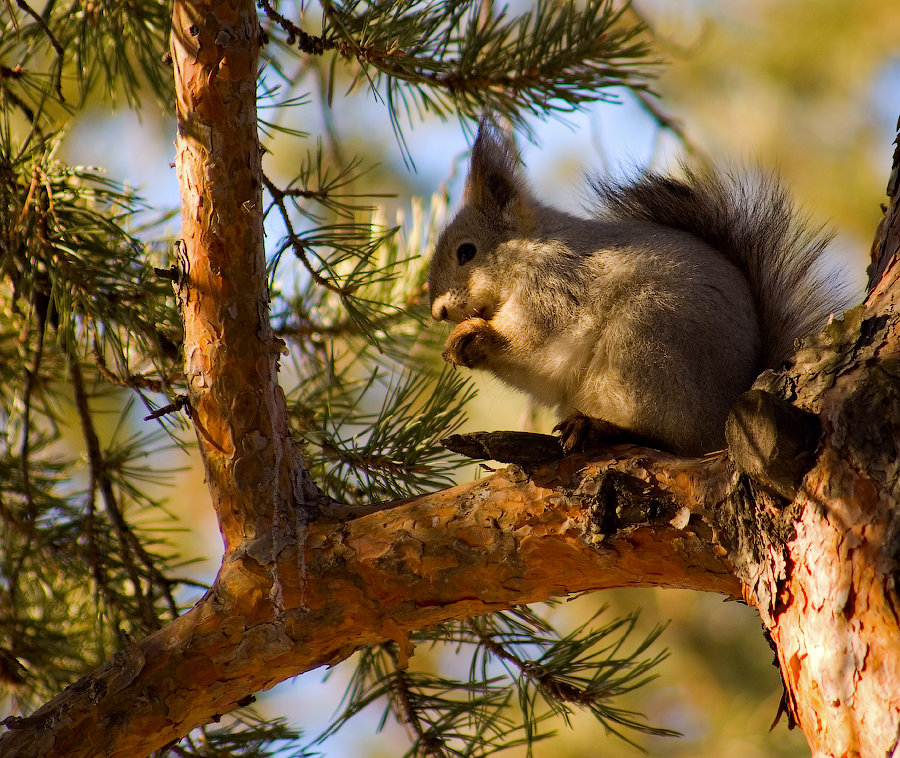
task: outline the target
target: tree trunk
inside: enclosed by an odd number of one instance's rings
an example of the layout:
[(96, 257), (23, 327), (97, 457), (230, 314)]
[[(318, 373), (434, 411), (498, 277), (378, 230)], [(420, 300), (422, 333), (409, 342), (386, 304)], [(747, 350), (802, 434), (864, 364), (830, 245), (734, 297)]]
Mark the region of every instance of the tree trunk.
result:
[(900, 197), (897, 193), (900, 151), (897, 147), (890, 186), (891, 204), (876, 238), (870, 270), (870, 294), (865, 305), (800, 349), (788, 371), (762, 378), (758, 384), (818, 414), (824, 434), (817, 458), (791, 506), (795, 528), (781, 555), (766, 558), (782, 575), (772, 586), (773, 604), (759, 609), (775, 643), (786, 690), (786, 707), (803, 730), (815, 756), (894, 756), (900, 740), (900, 628), (897, 581), (900, 553), (900, 325), (897, 314), (900, 295)]
[(731, 452), (696, 461), (632, 447), (619, 447), (602, 459), (574, 456), (543, 465), (514, 465), (480, 481), (406, 501), (353, 509), (326, 502), (312, 484), (289, 434), (283, 396), (277, 382), (278, 347), (268, 323), (255, 100), (259, 26), (251, 0), (175, 3), (173, 42), (179, 121), (177, 160), (183, 195), (183, 273), (177, 288), (185, 325), (185, 361), (194, 424), (226, 546), (222, 566), (212, 589), (185, 615), (116, 656), (28, 717), (7, 719), (0, 750), (2, 756), (143, 756), (248, 701), (254, 692), (321, 665), (336, 663), (363, 646), (395, 639), (404, 647), (409, 631), (442, 622), (586, 590), (630, 586), (682, 587), (744, 597), (757, 606), (778, 650), (789, 718), (801, 725), (816, 755), (892, 756), (898, 743), (900, 664), (896, 578), (900, 533), (897, 520), (900, 417), (898, 210), (894, 202), (882, 231), (873, 272), (885, 272), (865, 304), (803, 347), (787, 371), (764, 375), (729, 420)]

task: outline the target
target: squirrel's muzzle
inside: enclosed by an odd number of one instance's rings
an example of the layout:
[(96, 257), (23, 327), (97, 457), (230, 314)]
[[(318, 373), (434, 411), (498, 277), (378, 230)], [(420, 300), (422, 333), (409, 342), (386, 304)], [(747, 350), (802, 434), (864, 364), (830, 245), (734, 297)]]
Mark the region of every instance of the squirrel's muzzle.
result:
[(431, 305), (431, 313), (434, 320), (439, 321), (443, 321), (448, 319), (448, 294), (446, 293), (434, 299)]

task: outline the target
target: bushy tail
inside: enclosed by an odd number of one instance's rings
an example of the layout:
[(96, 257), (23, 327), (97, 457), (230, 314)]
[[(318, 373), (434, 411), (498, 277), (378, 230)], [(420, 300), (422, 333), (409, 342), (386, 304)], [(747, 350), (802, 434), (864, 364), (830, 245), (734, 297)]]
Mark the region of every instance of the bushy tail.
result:
[(684, 180), (649, 172), (629, 184), (616, 184), (597, 178), (591, 183), (601, 197), (603, 218), (644, 220), (692, 233), (723, 253), (745, 272), (757, 302), (762, 328), (765, 353), (762, 357), (765, 367), (776, 367), (792, 354), (794, 340), (821, 329), (830, 314), (848, 307), (850, 292), (846, 276), (823, 259), (823, 254), (833, 235), (818, 227), (811, 227), (805, 217), (798, 213), (787, 191), (773, 176), (760, 173), (739, 176), (715, 173), (684, 167)]

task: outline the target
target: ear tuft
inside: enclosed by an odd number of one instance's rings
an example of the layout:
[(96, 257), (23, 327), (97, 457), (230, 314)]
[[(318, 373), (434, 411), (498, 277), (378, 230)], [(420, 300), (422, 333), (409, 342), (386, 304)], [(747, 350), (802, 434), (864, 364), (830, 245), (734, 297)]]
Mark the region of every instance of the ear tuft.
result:
[(465, 195), (467, 202), (484, 210), (502, 212), (510, 209), (511, 204), (522, 199), (527, 190), (520, 169), (520, 158), (510, 134), (499, 127), (491, 116), (486, 116), (481, 119), (477, 136), (472, 149), (470, 169), (466, 184)]

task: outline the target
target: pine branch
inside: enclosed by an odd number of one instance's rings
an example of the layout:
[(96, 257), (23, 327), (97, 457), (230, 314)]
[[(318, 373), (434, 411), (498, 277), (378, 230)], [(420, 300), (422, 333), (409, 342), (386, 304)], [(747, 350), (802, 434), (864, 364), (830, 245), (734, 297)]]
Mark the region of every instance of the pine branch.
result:
[(92, 470), (88, 487), (86, 509), (83, 527), (89, 570), (94, 583), (94, 592), (95, 598), (105, 600), (111, 608), (118, 609), (118, 605), (113, 594), (110, 590), (105, 569), (102, 561), (98, 544), (97, 525), (96, 484)]
[(435, 7), (412, 0), (396, 0), (386, 5), (364, 5), (358, 0), (341, 3), (322, 2), (323, 35), (315, 37), (276, 12), (263, 0), (260, 5), (274, 22), (286, 32), (288, 44), (315, 56), (330, 51), (361, 66), (358, 78), (363, 78), (374, 88), (382, 77), (386, 88), (385, 96), (396, 129), (396, 108), (401, 102), (409, 109), (413, 104), (405, 99), (409, 95), (424, 108), (443, 116), (460, 109), (468, 116), (486, 109), (496, 110), (522, 126), (521, 110), (537, 114), (558, 109), (565, 111), (594, 100), (617, 100), (610, 87), (626, 86), (636, 91), (648, 90), (649, 47), (642, 38), (643, 26), (624, 24), (622, 11), (616, 11), (607, 0), (596, 0), (583, 9), (573, 2), (538, 6), (537, 10), (507, 19), (505, 8), (494, 17), (484, 16), (473, 2), (448, 0)]
[(328, 40), (323, 37), (317, 37), (309, 34), (297, 25), (276, 11), (268, 0), (257, 0), (257, 6), (264, 11), (267, 17), (276, 23), (287, 35), (286, 43), (292, 47), (296, 44), (299, 51), (312, 55), (322, 55), (325, 51), (336, 49), (337, 45), (334, 40)]
[(389, 653), (394, 665), (394, 669), (390, 676), (390, 690), (400, 722), (406, 726), (417, 748), (421, 746), (421, 754), (433, 758), (449, 758), (446, 746), (440, 736), (432, 731), (425, 728), (420, 717), (418, 708), (416, 704), (417, 697), (414, 693), (410, 679), (398, 664), (395, 655)]
[(121, 378), (108, 367), (96, 339), (93, 345), (93, 355), (95, 364), (101, 376), (109, 382), (114, 385), (131, 389), (144, 389), (154, 392), (161, 393), (165, 392), (169, 384), (166, 380), (141, 374), (132, 374), (125, 378)]
[[(589, 710), (609, 732), (634, 745), (623, 729), (660, 736), (675, 736), (677, 732), (647, 725), (640, 716), (612, 705), (613, 698), (643, 685), (652, 678), (645, 675), (665, 657), (665, 652), (644, 660), (639, 659), (662, 631), (661, 626), (655, 629), (627, 655), (619, 657), (620, 652), (634, 630), (637, 615), (615, 620), (598, 629), (590, 629), (593, 618), (562, 638), (530, 612), (518, 620), (502, 614), (471, 619), (465, 624), (484, 651), (504, 662), (518, 674), (516, 681), (527, 737), (531, 741), (530, 724), (534, 723), (537, 694), (550, 706), (551, 711), (569, 723), (570, 705)], [(542, 654), (536, 658), (524, 658), (515, 648), (536, 646)], [(486, 668), (488, 658), (484, 656), (482, 666)]]
[[(383, 381), (377, 370), (356, 387), (349, 388), (353, 393), (341, 402), (342, 398), (324, 398), (324, 418), (312, 429), (305, 430), (304, 436), (319, 449), (309, 453), (310, 465), (318, 475), (321, 486), (338, 500), (356, 502), (363, 498), (373, 499), (406, 497), (449, 482), (449, 475), (458, 463), (439, 443), (443, 430), (456, 428), (465, 422), (464, 406), (473, 393), (466, 380), (446, 368), (435, 382), (426, 374), (406, 373), (383, 385), (383, 393), (374, 389)], [(373, 395), (382, 397), (380, 409), (367, 413), (361, 408), (366, 398)]]
[(156, 612), (149, 597), (145, 594), (133, 550), (135, 541), (128, 525), (123, 517), (113, 490), (112, 483), (107, 474), (99, 441), (93, 422), (80, 365), (75, 356), (70, 356), (69, 370), (75, 398), (75, 404), (81, 424), (91, 475), (91, 488), (99, 488), (106, 510), (118, 535), (124, 565), (132, 584), (141, 619), (146, 628), (151, 630), (161, 628)]
[(324, 278), (312, 264), (308, 254), (309, 243), (304, 241), (296, 232), (284, 199), (289, 195), (277, 187), (263, 174), (263, 181), (280, 213), (284, 225), (287, 231), (288, 243), (293, 251), (295, 256), (304, 266), (310, 276), (316, 284), (325, 288), (344, 298), (353, 294), (354, 288), (350, 287), (341, 287), (329, 279)]
[[(123, 563), (130, 580), (142, 623), (149, 630), (159, 629), (162, 625), (153, 604), (152, 591), (157, 588), (166, 602), (172, 618), (178, 615), (178, 605), (172, 590), (180, 582), (169, 578), (158, 568), (157, 559), (149, 553), (126, 520), (114, 491), (108, 463), (104, 458), (90, 408), (84, 378), (79, 361), (70, 354), (69, 359), (69, 372), (75, 399), (75, 405), (81, 425), (89, 464), (91, 503), (94, 491), (99, 489), (107, 513), (117, 535)], [(96, 519), (91, 505), (91, 530)], [(102, 573), (94, 569), (95, 578), (102, 578)], [(145, 592), (142, 572), (147, 578)]]

